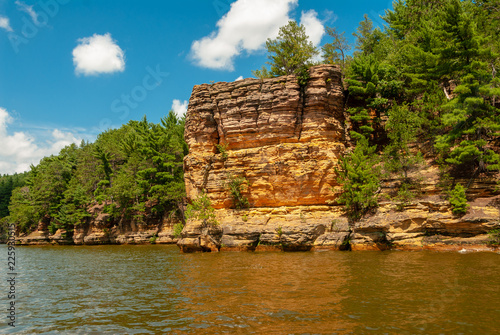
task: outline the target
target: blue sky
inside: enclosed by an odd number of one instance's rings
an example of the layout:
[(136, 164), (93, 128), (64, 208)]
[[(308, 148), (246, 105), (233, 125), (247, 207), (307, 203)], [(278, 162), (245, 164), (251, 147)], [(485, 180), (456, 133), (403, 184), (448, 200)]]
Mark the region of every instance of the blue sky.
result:
[(233, 81), (241, 77), (252, 77), (251, 71), (260, 68), (266, 61), (265, 40), (276, 35), (278, 28), (290, 19), (304, 23), (311, 40), (319, 46), (329, 42), (328, 37), (323, 34), (324, 26), (335, 26), (354, 43), (352, 35), (365, 13), (378, 25), (383, 24), (379, 16), (392, 5), (390, 0), (361, 0), (343, 1), (321, 0), (194, 0), (173, 1), (151, 0), (0, 0), (0, 174), (25, 171), (44, 156), (57, 153), (64, 145), (84, 139), (92, 142), (101, 131), (147, 116), (150, 121), (157, 122), (172, 109), (181, 114), (185, 109), (194, 85), (216, 81)]

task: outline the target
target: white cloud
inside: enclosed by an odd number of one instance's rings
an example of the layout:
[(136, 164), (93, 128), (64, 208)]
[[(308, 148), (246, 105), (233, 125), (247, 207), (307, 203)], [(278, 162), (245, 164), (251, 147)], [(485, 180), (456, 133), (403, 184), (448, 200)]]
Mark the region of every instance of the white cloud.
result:
[(235, 81), (239, 81), (244, 79), (244, 77), (243, 76), (239, 76), (239, 77), (235, 79)]
[(28, 5), (21, 1), (17, 0), (15, 2), (15, 3), (19, 8), (19, 10), (26, 12), (31, 18), (33, 22), (37, 25), (39, 24), (38, 18), (38, 14), (33, 10), (33, 6)]
[(298, 0), (238, 0), (232, 4), (229, 12), (220, 19), (217, 23), (218, 30), (213, 32), (208, 36), (193, 42), (191, 49), (191, 54), (193, 59), (199, 66), (213, 69), (230, 70), (234, 70), (233, 61), (234, 57), (240, 55), (243, 51), (250, 52), (256, 51), (263, 48), (267, 39), (276, 37), (280, 27), (286, 25), (290, 19), (288, 14), (293, 7), (297, 4)]
[(8, 18), (3, 16), (0, 16), (0, 28), (2, 28), (9, 32), (12, 32), (13, 30), (11, 26), (10, 27), (10, 22)]
[(110, 32), (103, 35), (95, 34), (90, 37), (82, 38), (78, 40), (79, 44), (73, 51), (73, 60), (75, 67), (75, 72), (78, 74), (83, 74), (87, 76), (96, 75), (103, 73), (123, 72), (125, 68), (124, 52), (111, 37)]
[(325, 33), (325, 29), (322, 22), (318, 18), (318, 13), (314, 10), (310, 10), (305, 12), (302, 10), (300, 22), (305, 27), (306, 33), (309, 37), (309, 40), (317, 47), (320, 43), (322, 38)]
[(0, 174), (11, 174), (17, 172), (28, 171), (31, 164), (38, 164), (41, 158), (57, 153), (66, 146), (72, 143), (79, 143), (82, 139), (77, 139), (73, 133), (69, 132), (65, 132), (55, 129), (50, 132), (46, 140), (37, 139), (31, 135), (25, 132), (15, 132), (9, 135), (8, 127), (14, 120), (9, 114), (6, 109), (0, 107), (0, 143), (3, 143), (0, 147)]
[(178, 117), (181, 117), (185, 115), (187, 111), (188, 103), (185, 99), (182, 103), (180, 100), (176, 99), (174, 99), (171, 108)]
[(323, 22), (333, 23), (337, 21), (338, 19), (338, 15), (335, 14), (335, 12), (329, 10), (325, 10), (323, 13), (325, 18), (324, 18)]

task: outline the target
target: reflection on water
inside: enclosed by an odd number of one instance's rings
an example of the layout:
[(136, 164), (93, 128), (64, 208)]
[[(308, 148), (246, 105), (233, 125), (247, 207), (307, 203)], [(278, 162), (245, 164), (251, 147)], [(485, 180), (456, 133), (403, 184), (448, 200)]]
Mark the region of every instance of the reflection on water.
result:
[[(463, 333), (478, 334), (497, 334), (500, 315), (500, 255), (492, 253), (374, 252), (341, 252), (180, 254), (176, 246), (144, 246), (28, 247), (18, 249), (17, 326), (14, 330), (3, 322), (0, 326), (0, 333), (43, 334), (247, 334), (257, 333), (270, 334), (417, 334)], [(6, 261), (6, 250), (3, 246), (0, 250), (3, 265)], [(5, 292), (0, 301), (6, 306)]]

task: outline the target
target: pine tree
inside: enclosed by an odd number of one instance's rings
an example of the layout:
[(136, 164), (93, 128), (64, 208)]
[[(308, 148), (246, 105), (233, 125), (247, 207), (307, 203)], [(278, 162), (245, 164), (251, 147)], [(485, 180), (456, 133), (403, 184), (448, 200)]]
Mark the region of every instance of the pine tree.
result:
[(462, 185), (457, 183), (454, 188), (454, 189), (449, 192), (449, 200), (450, 204), (452, 207), (452, 211), (454, 214), (461, 215), (465, 214), (470, 205), (467, 203), (466, 194), (466, 190)]
[[(367, 136), (371, 134), (378, 125), (381, 116), (387, 109), (389, 101), (387, 98), (383, 97), (381, 92), (383, 88), (379, 75), (384, 73), (380, 69), (380, 63), (372, 56), (365, 56), (361, 55), (354, 58), (349, 68), (347, 81), (349, 94), (349, 105), (357, 106), (347, 109), (351, 116), (351, 120), (355, 122), (353, 131), (351, 135), (355, 137), (360, 135)], [(375, 117), (371, 116), (371, 111), (375, 112)], [(387, 80), (382, 83), (386, 84)]]
[(344, 35), (346, 32), (339, 33), (335, 27), (326, 27), (326, 33), (334, 40), (330, 43), (325, 44), (322, 48), (324, 61), (327, 63), (340, 65), (343, 75), (345, 75), (347, 56), (348, 58), (347, 52), (351, 50), (351, 47), (348, 42)]
[(494, 102), (500, 91), (497, 86), (497, 81), (490, 69), (486, 60), (498, 57), (488, 45), (484, 48), (484, 39), (478, 31), (477, 26), (470, 11), (470, 3), (453, 0), (448, 4), (443, 15), (442, 28), (443, 39), (447, 42), (447, 46), (439, 50), (440, 60), (440, 70), (443, 76), (448, 76), (460, 83), (454, 90), (455, 97), (443, 106), (445, 112), (442, 117), (443, 125), (448, 129), (447, 133), (438, 137), (436, 146), (442, 153), (448, 163), (458, 166), (471, 165), (475, 167), (474, 177), (477, 173), (500, 169), (500, 157), (491, 146), (491, 142), (500, 136), (500, 110), (496, 107)]
[(385, 161), (384, 166), (388, 171), (393, 172), (402, 173), (401, 178), (402, 183), (406, 183), (409, 181), (408, 174), (411, 170), (417, 167), (422, 160), (421, 155), (413, 153), (410, 149), (410, 145), (417, 140), (416, 136), (420, 129), (422, 121), (420, 117), (415, 112), (410, 110), (407, 105), (394, 105), (389, 112), (389, 118), (386, 125), (387, 134), (390, 142), (385, 148)]
[(377, 49), (377, 45), (383, 37), (382, 31), (378, 28), (373, 29), (373, 23), (366, 13), (363, 21), (361, 21), (357, 29), (352, 35), (356, 37), (357, 41), (355, 48), (360, 51), (362, 55), (366, 56), (375, 53)]
[(376, 146), (370, 147), (367, 139), (361, 136), (353, 152), (342, 157), (340, 161), (340, 169), (336, 169), (338, 180), (343, 188), (343, 192), (340, 196), (338, 201), (345, 206), (346, 213), (353, 220), (358, 220), (369, 210), (378, 205), (377, 195), (380, 185), (380, 170), (377, 165), (380, 162), (375, 154)]
[(267, 50), (269, 54), (268, 58), (272, 61), (267, 63), (271, 66), (270, 74), (274, 76), (294, 75), (301, 75), (305, 68), (309, 67), (312, 63), (312, 58), (319, 53), (315, 46), (308, 39), (303, 25), (299, 25), (294, 21), (289, 21), (288, 24), (280, 28), (278, 37), (275, 39), (267, 39), (266, 44)]

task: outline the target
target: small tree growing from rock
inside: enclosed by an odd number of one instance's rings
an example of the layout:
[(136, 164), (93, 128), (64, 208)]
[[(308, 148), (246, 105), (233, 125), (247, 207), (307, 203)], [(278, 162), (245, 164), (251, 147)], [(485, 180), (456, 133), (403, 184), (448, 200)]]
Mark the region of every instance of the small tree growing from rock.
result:
[(296, 74), (300, 76), (304, 70), (304, 65), (306, 68), (312, 64), (312, 58), (320, 53), (317, 48), (309, 41), (305, 31), (305, 25), (299, 25), (294, 21), (289, 21), (288, 24), (280, 28), (278, 37), (275, 39), (268, 39), (266, 43), (267, 50), (269, 53), (268, 58), (272, 61), (267, 63), (271, 66), (270, 74), (274, 76), (280, 76)]
[(360, 136), (356, 147), (353, 152), (344, 156), (340, 161), (340, 169), (336, 169), (338, 176), (338, 181), (343, 185), (343, 192), (339, 198), (339, 202), (344, 205), (347, 213), (351, 220), (358, 220), (369, 210), (377, 206), (378, 204), (377, 194), (380, 186), (380, 170), (377, 166), (378, 162), (378, 158), (375, 154), (376, 146), (370, 147), (368, 141), (365, 137)]
[(450, 191), (449, 196), (449, 201), (452, 207), (452, 212), (457, 215), (462, 215), (466, 213), (469, 206), (467, 202), (466, 195), (466, 190), (461, 184), (457, 183), (454, 188), (454, 189)]
[(187, 205), (186, 214), (187, 219), (201, 220), (204, 226), (208, 225), (215, 226), (219, 224), (216, 218), (214, 209), (211, 205), (210, 199), (208, 198), (207, 194), (203, 192), (191, 203)]
[(242, 195), (241, 190), (241, 186), (242, 184), (247, 182), (247, 181), (244, 177), (234, 176), (228, 175), (228, 185), (227, 185), (230, 191), (233, 201), (235, 208), (240, 209), (247, 208), (249, 207), (249, 203), (248, 199), (244, 196)]

